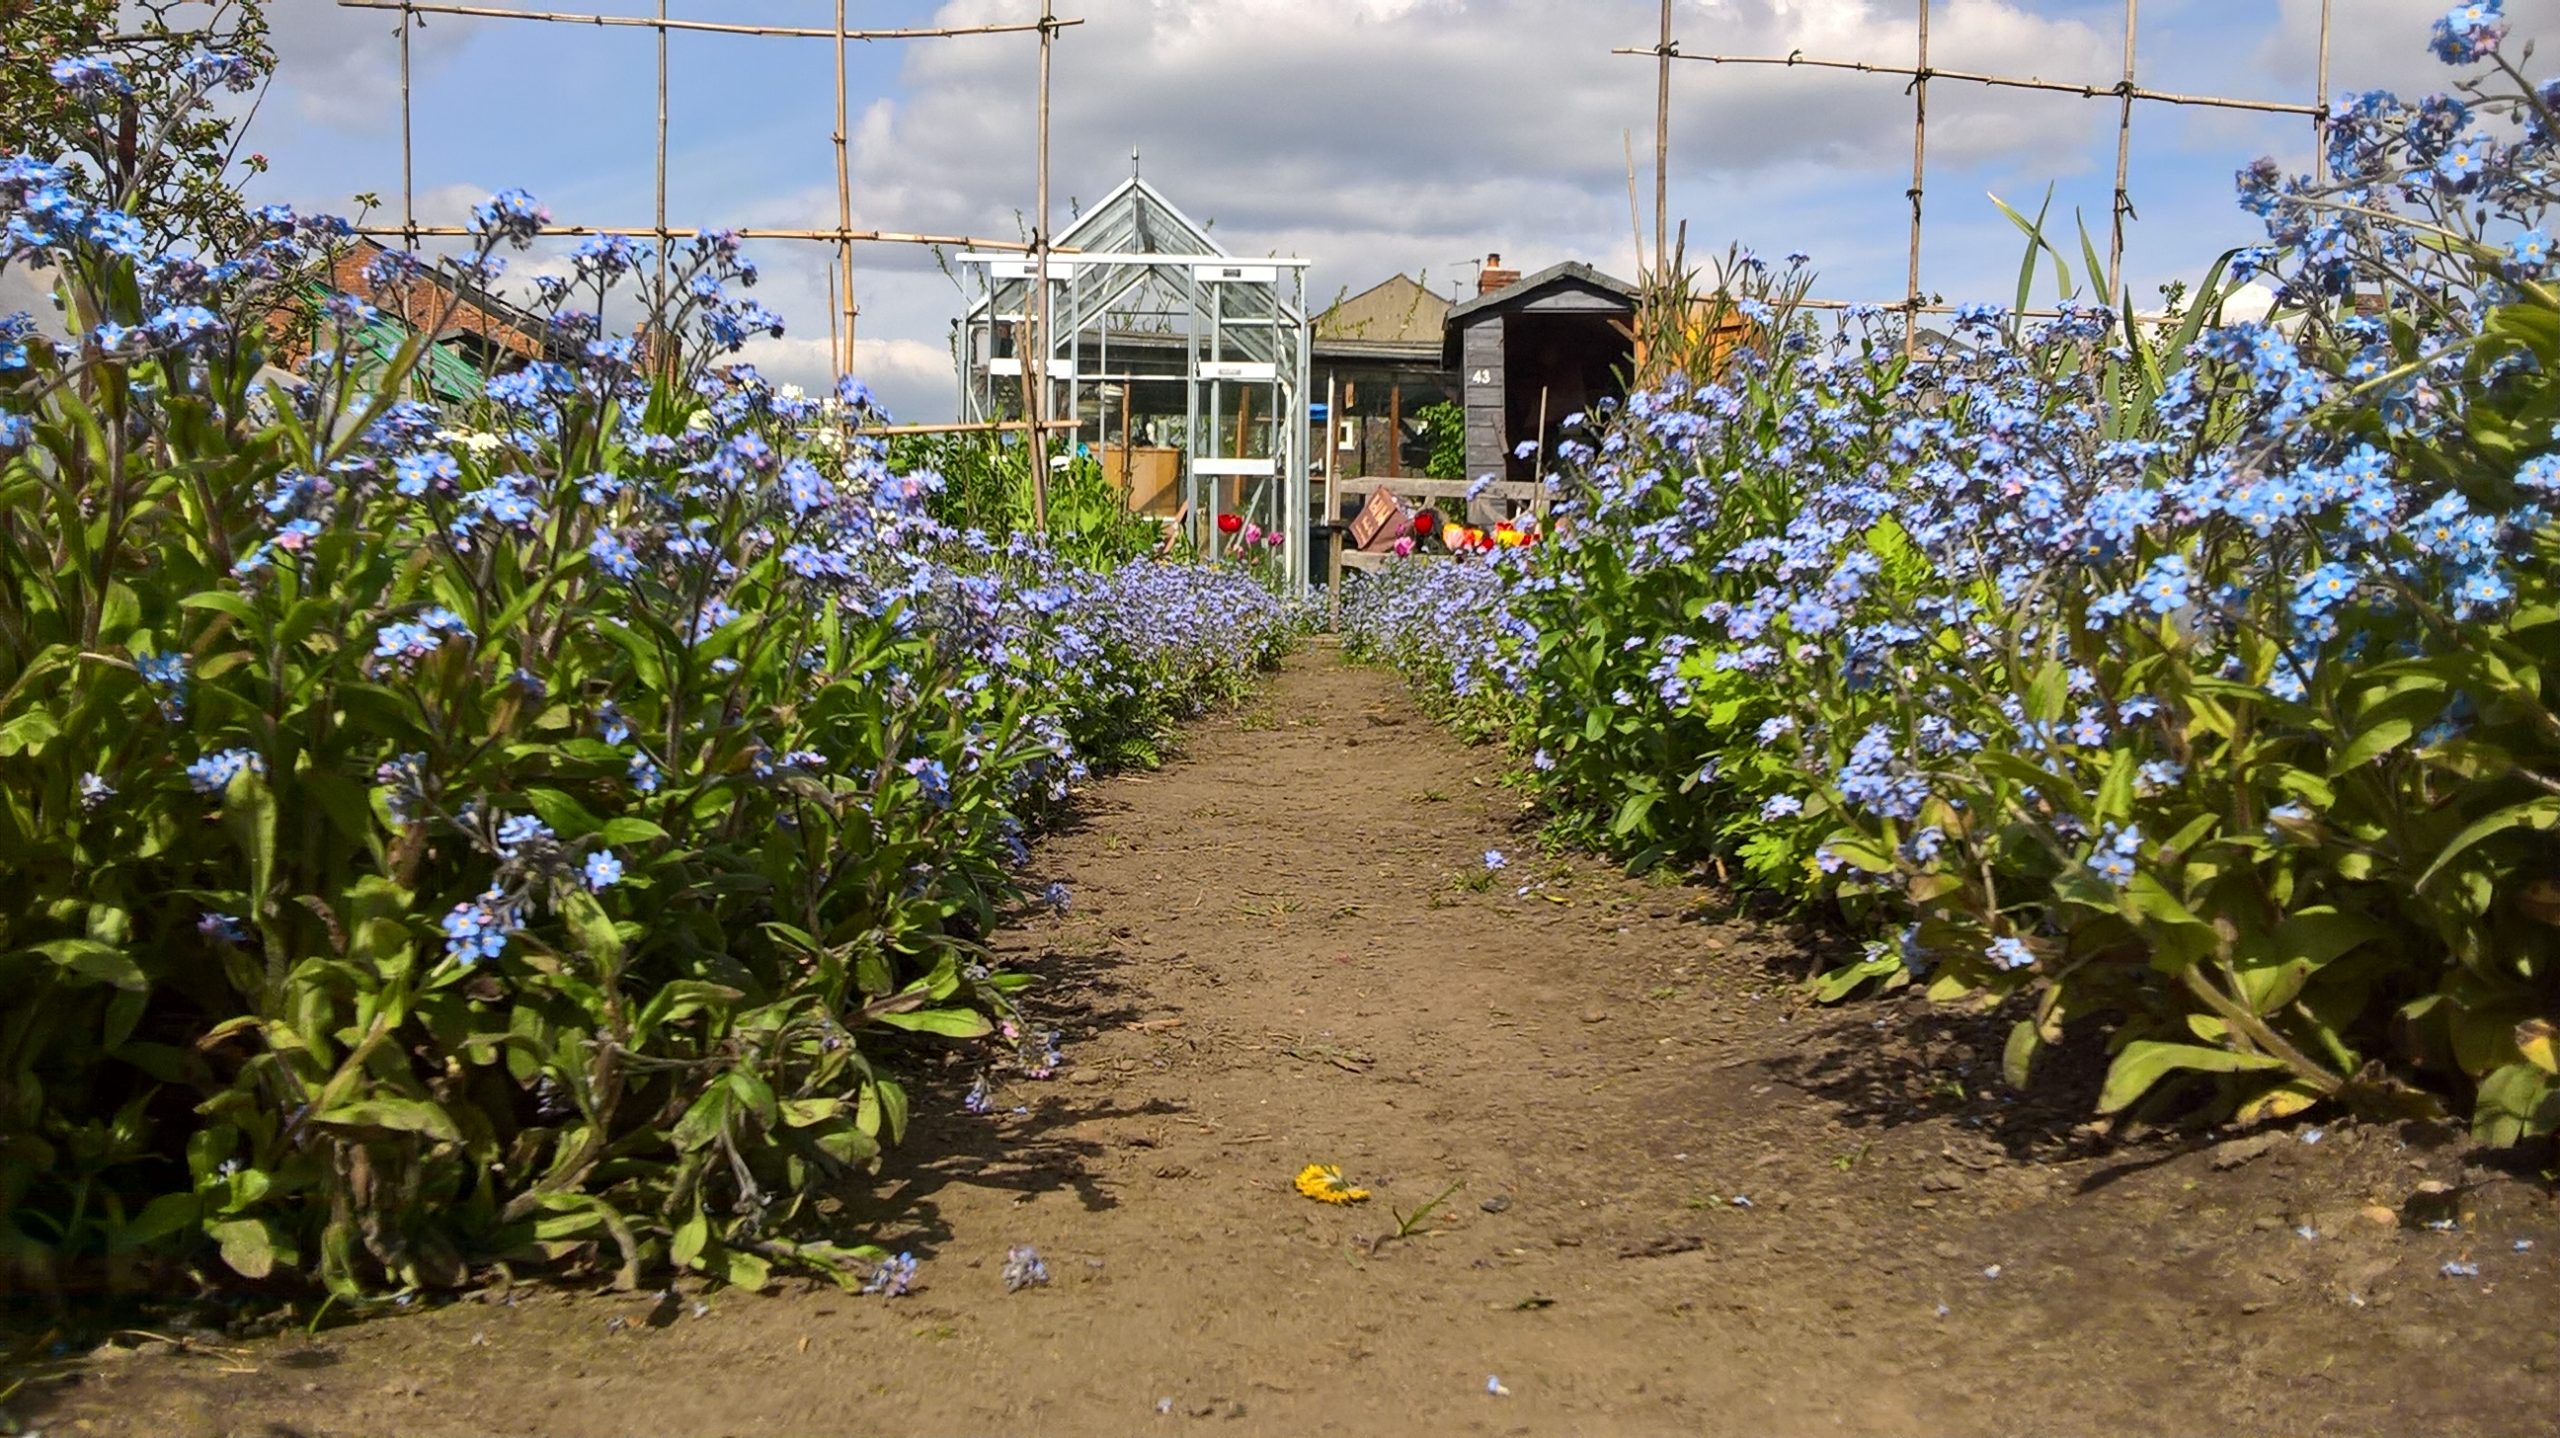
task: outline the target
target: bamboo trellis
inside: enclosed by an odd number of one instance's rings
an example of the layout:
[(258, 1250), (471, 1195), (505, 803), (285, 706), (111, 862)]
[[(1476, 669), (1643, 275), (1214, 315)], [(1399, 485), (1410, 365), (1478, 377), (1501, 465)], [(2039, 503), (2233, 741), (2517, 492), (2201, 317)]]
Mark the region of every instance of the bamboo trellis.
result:
[[(2118, 101), (2106, 289), (2110, 303), (2122, 302), (2125, 226), (2136, 216), (2128, 184), (2136, 102), (2308, 117), (2314, 130), (2315, 172), (2325, 177), (2332, 0), (2320, 0), (2315, 92), (2311, 102), (2180, 93), (2144, 87), (2139, 82), (2136, 45), (2140, 0), (2124, 0), (2123, 64), (2120, 78), (2106, 84), (1935, 68), (1930, 63), (1931, 0), (1916, 0), (1915, 58), (1909, 66), (1817, 57), (1688, 53), (1680, 49), (1674, 28), (1674, 0), (1661, 0), (1661, 35), (1655, 47), (1619, 47), (1614, 54), (1654, 57), (1657, 63), (1655, 267), (1666, 259), (1671, 87), (1674, 60), (1722, 66), (1775, 66), (1842, 71), (1904, 78), (1913, 104), (1907, 285), (1902, 297), (1872, 307), (1904, 313), (1905, 344), (1916, 344), (1919, 315), (1950, 312), (1952, 307), (1932, 302), (1921, 282), (1928, 123), (1928, 90), (1933, 80)], [(1833, 299), (1806, 300), (1814, 308), (1846, 309), (1857, 302)]]
[[(838, 373), (851, 373), (858, 314), (852, 249), (859, 243), (911, 244), (1026, 253), (1034, 258), (1045, 286), (1050, 249), (1049, 154), (1050, 55), (1058, 32), (1085, 22), (1055, 15), (1054, 0), (1042, 0), (1038, 17), (1004, 23), (866, 29), (848, 27), (845, 0), (835, 0), (832, 26), (820, 27), (705, 21), (669, 17), (667, 0), (657, 0), (654, 16), (563, 12), (410, 0), (335, 0), (341, 8), (398, 11), (401, 142), (400, 224), (360, 226), (357, 232), (377, 238), (398, 237), (413, 248), (421, 238), (466, 236), (467, 226), (420, 223), (416, 214), (413, 92), (411, 76), (412, 31), (429, 15), (652, 30), (656, 37), (655, 209), (652, 223), (643, 227), (547, 222), (536, 233), (555, 236), (615, 235), (656, 239), (661, 280), (672, 240), (705, 227), (670, 225), (668, 194), (670, 33), (681, 32), (829, 40), (834, 44), (835, 94), (834, 132), (837, 223), (831, 228), (730, 227), (741, 239), (826, 243), (836, 250), (829, 285), (837, 292), (830, 306), (831, 350)], [(852, 224), (852, 183), (849, 157), (847, 47), (853, 41), (940, 39), (1036, 33), (1040, 48), (1036, 226), (1027, 240), (856, 228)], [(1045, 454), (1047, 430), (1057, 427), (1035, 412), (1002, 427), (1027, 430)], [(898, 432), (939, 431), (944, 425), (897, 426)], [(1035, 508), (1045, 509), (1045, 485), (1035, 480)], [(1046, 463), (1039, 463), (1034, 474), (1045, 479)]]

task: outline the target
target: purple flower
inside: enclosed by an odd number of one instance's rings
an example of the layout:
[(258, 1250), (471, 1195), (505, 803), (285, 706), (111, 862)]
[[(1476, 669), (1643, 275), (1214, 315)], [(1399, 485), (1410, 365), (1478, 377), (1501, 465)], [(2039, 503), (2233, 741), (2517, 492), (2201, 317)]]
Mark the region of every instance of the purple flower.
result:
[(504, 238), (520, 247), (529, 242), (550, 219), (549, 212), (540, 206), (529, 193), (516, 187), (502, 191), (473, 209), (473, 228), (477, 231)]
[(200, 794), (215, 795), (224, 793), (233, 780), (245, 774), (265, 774), (266, 767), (262, 756), (248, 748), (232, 748), (208, 755), (188, 766), (187, 772), (192, 787)]
[(1035, 1248), (1029, 1245), (1018, 1245), (1009, 1248), (1001, 1274), (1007, 1293), (1012, 1293), (1031, 1286), (1045, 1286), (1051, 1281), (1047, 1266)]
[(917, 1275), (918, 1262), (911, 1254), (902, 1252), (894, 1257), (882, 1260), (876, 1266), (860, 1292), (888, 1297), (903, 1297), (909, 1294)]
[(510, 937), (521, 928), (521, 915), (494, 887), (478, 898), (457, 904), (441, 923), (447, 937), (447, 955), (468, 966), (503, 954)]

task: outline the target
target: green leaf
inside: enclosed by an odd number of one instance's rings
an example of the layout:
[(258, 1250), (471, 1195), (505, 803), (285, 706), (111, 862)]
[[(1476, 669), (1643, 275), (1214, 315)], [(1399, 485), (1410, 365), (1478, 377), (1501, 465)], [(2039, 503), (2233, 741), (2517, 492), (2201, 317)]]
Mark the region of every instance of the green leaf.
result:
[(2116, 749), (2110, 756), (2108, 771), (2100, 786), (2095, 808), (2097, 817), (2103, 821), (2121, 822), (2130, 815), (2134, 801), (2138, 767), (2137, 755), (2130, 749)]
[(60, 735), (61, 728), (51, 711), (44, 709), (33, 709), (18, 715), (0, 727), (0, 757), (40, 753), (49, 742)]
[(2519, 827), (2547, 829), (2560, 820), (2560, 797), (2547, 795), (2497, 810), (2468, 825), (2449, 842), (2417, 880), (2415, 887), (2424, 888), (2456, 858), (2480, 842), (2508, 829)]
[(1645, 821), (1651, 810), (1663, 796), (1657, 791), (1648, 790), (1629, 795), (1619, 808), (1612, 825), (1612, 836), (1623, 838), (1635, 832)]
[(2049, 661), (2038, 673), (2030, 685), (2027, 695), (2026, 712), (2031, 719), (2043, 724), (2058, 723), (2063, 716), (2068, 700), (2068, 672), (2058, 661)]
[(984, 1014), (972, 1010), (957, 1008), (935, 1008), (874, 1014), (876, 1021), (897, 1028), (961, 1039), (979, 1038), (992, 1031), (992, 1025)]
[(2375, 759), (2409, 739), (2416, 731), (2416, 724), (2408, 718), (2396, 717), (2385, 719), (2365, 729), (2338, 752), (2327, 770), (2331, 776), (2339, 776)]
[(2210, 926), (2168, 890), (2147, 870), (2136, 873), (2123, 892), (2122, 905), (2130, 915), (2175, 928), (2206, 929)]
[(895, 1081), (883, 1079), (875, 1082), (871, 1087), (877, 1096), (884, 1114), (886, 1130), (891, 1142), (902, 1142), (908, 1121), (909, 1100), (902, 1086)]
[(2013, 1088), (2025, 1089), (2029, 1081), (2033, 1057), (2042, 1044), (2038, 1023), (2032, 1018), (2018, 1020), (2012, 1027), (2004, 1049), (2003, 1062), (2004, 1077)]
[(209, 1224), (207, 1231), (217, 1242), (223, 1261), (242, 1277), (254, 1280), (266, 1279), (274, 1270), (279, 1258), (276, 1235), (265, 1221), (254, 1219), (232, 1219)]
[(607, 971), (618, 968), (624, 958), (624, 945), (618, 930), (594, 894), (584, 890), (572, 890), (557, 903), (557, 911), (566, 923), (580, 950)]
[(235, 593), (217, 590), (194, 593), (179, 600), (181, 609), (212, 611), (227, 615), (254, 629), (258, 619), (257, 611), (244, 597)]
[(2505, 1147), (2560, 1129), (2560, 1082), (2531, 1064), (2519, 1062), (2500, 1066), (2481, 1080), (2473, 1117), (2473, 1135), (2481, 1143)]
[(111, 1251), (126, 1252), (145, 1247), (166, 1236), (195, 1228), (201, 1220), (202, 1206), (199, 1196), (192, 1192), (165, 1193), (151, 1200), (137, 1216), (117, 1229), (110, 1242)]
[(725, 1264), (725, 1278), (732, 1286), (752, 1291), (761, 1290), (771, 1282), (770, 1265), (762, 1257), (741, 1251), (724, 1249), (721, 1256)]
[(695, 1267), (709, 1240), (709, 1223), (697, 1207), (688, 1219), (678, 1225), (671, 1238), (670, 1260), (679, 1269), (690, 1269)]
[(742, 1067), (729, 1070), (725, 1080), (735, 1095), (738, 1103), (769, 1131), (778, 1121), (778, 1107), (776, 1098), (769, 1084), (751, 1070)]
[(1869, 837), (1849, 829), (1841, 829), (1832, 833), (1822, 841), (1822, 846), (1844, 862), (1866, 873), (1880, 874), (1891, 872), (1895, 866), (1893, 856)]
[(673, 1142), (680, 1151), (691, 1152), (707, 1146), (726, 1127), (732, 1101), (732, 1091), (727, 1084), (715, 1082), (698, 1097), (679, 1120), (671, 1136)]
[(87, 938), (63, 938), (32, 946), (33, 950), (70, 973), (123, 990), (139, 991), (148, 988), (146, 976), (132, 957), (118, 947)]
[(2138, 1040), (2127, 1044), (2110, 1065), (2097, 1106), (2100, 1114), (2117, 1113), (2134, 1102), (2172, 1071), (2189, 1071), (2230, 1073), (2284, 1068), (2283, 1062), (2274, 1058), (2188, 1044), (2151, 1040)]
[(780, 1101), (779, 1109), (782, 1120), (787, 1127), (804, 1128), (830, 1120), (840, 1113), (843, 1107), (843, 1101), (835, 1098), (794, 1098)]
[(665, 685), (664, 660), (652, 639), (613, 621), (598, 620), (591, 629), (625, 651), (640, 682), (651, 691), (663, 692)]
[(263, 776), (245, 769), (230, 780), (223, 807), (223, 824), (249, 862), (249, 901), (253, 921), (267, 913), (275, 868), (277, 811), (274, 793)]
[(373, 1128), (415, 1133), (444, 1142), (460, 1142), (460, 1133), (443, 1107), (421, 1099), (377, 1098), (344, 1104), (316, 1115), (312, 1122), (336, 1127)]
[(667, 839), (668, 835), (664, 829), (649, 820), (633, 817), (618, 817), (604, 822), (598, 832), (599, 838), (606, 844), (618, 847), (634, 845)]
[(537, 787), (525, 790), (522, 797), (529, 808), (564, 840), (573, 840), (597, 833), (603, 824), (572, 796), (558, 789)]
[(2030, 220), (1995, 195), (1988, 196), (1996, 208), (2027, 236), (2028, 242), (2022, 261), (2014, 310), (2020, 315), (2030, 306), (2033, 278), (2040, 250), (2051, 255), (2057, 275), (2057, 293), (2066, 299), (2073, 292), (2070, 276), (2061, 254), (2044, 234), (2044, 225), (2053, 196), (2053, 188), (2050, 184), (2036, 218)]

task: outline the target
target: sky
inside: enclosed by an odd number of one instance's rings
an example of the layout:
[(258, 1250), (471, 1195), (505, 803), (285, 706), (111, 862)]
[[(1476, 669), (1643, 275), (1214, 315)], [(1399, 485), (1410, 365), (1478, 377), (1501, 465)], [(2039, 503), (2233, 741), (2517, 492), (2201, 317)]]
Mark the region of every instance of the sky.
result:
[[(1611, 50), (1654, 44), (1657, 0), (1062, 0), (1052, 79), (1054, 226), (1125, 179), (1133, 165), (1236, 254), (1305, 256), (1319, 303), (1404, 271), (1445, 293), (1470, 292), (1485, 254), (1527, 271), (1570, 258), (1631, 275), (1638, 243), (1627, 190), (1631, 142), (1650, 247), (1655, 65)], [(1673, 68), (1671, 213), (1698, 259), (1738, 242), (1766, 256), (1811, 253), (1824, 295), (1890, 301), (1904, 292), (1913, 109), (1901, 77), (1682, 62)], [(413, 35), (414, 188), (420, 220), (451, 222), (497, 187), (528, 188), (561, 220), (645, 226), (654, 212), (655, 38), (651, 30), (437, 16)], [(1019, 34), (855, 45), (848, 65), (856, 227), (1021, 238), (1035, 200), (1036, 40)], [(1953, 300), (2014, 298), (2023, 240), (1989, 197), (2032, 211), (2053, 186), (2052, 215), (2078, 281), (2077, 213), (2104, 249), (2115, 157), (2116, 103), (1939, 80), (1930, 87), (1923, 288)], [(832, 226), (836, 215), (832, 42), (677, 32), (671, 38), (669, 213), (675, 225)], [(368, 192), (396, 222), (401, 188), (397, 14), (316, 0), (269, 0), (280, 66), (246, 142), (273, 162), (257, 196), (342, 212)], [(2257, 235), (2231, 199), (2232, 172), (2262, 153), (2308, 168), (2309, 120), (2142, 103), (2134, 114), (2126, 272), (2139, 300)], [(2320, 0), (2143, 0), (2134, 46), (2142, 85), (2172, 92), (2308, 102), (2314, 93)], [(956, 404), (949, 333), (964, 296), (928, 249), (878, 243), (857, 249), (858, 370), (901, 419), (947, 419)], [(2122, 0), (1931, 0), (1933, 66), (2110, 85), (2123, 70)], [(1674, 33), (1686, 53), (1789, 54), (1910, 65), (1917, 0), (1675, 0)], [(2454, 77), (2422, 48), (2440, 0), (2331, 0), (2331, 88), (2441, 89)], [(830, 378), (828, 247), (768, 242), (758, 296), (793, 324), (749, 355), (767, 374), (809, 385)], [(854, 26), (960, 25), (1037, 18), (1038, 0), (849, 0)], [(676, 18), (825, 27), (830, 0), (670, 0)], [(2560, 0), (2510, 0), (2511, 47), (2560, 35)], [(653, 13), (654, 0), (557, 0), (556, 11)]]

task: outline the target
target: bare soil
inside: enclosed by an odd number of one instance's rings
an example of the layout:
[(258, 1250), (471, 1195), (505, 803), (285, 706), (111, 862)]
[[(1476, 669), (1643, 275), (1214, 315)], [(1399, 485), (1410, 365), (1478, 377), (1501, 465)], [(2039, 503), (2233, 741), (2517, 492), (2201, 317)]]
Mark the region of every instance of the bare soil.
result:
[[(1006, 933), (1000, 946), (1045, 982), (1034, 1005), (1067, 1034), (1059, 1079), (1009, 1088), (992, 1118), (962, 1111), (963, 1070), (922, 1084), (912, 1138), (843, 1216), (846, 1230), (922, 1260), (913, 1296), (864, 1299), (817, 1286), (656, 1296), (521, 1288), (326, 1331), (253, 1340), (120, 1341), (18, 1392), (12, 1416), (49, 1434), (1224, 1433), (2549, 1434), (2560, 1419), (2560, 1209), (2547, 1182), (2487, 1167), (2454, 1135), (2339, 1123), (2252, 1133), (2105, 1139), (2083, 1130), (2089, 1075), (2063, 1070), (2026, 1098), (1998, 1082), (1999, 1024), (1890, 1000), (1814, 1010), (1796, 992), (1821, 939), (1724, 916), (1712, 896), (1538, 853), (1519, 806), (1472, 753), (1421, 720), (1392, 680), (1319, 652), (1295, 659), (1251, 708), (1198, 726), (1178, 763), (1105, 783), (1040, 857), (1077, 895), (1073, 913)], [(1335, 1163), (1374, 1197), (1350, 1208), (1310, 1202), (1291, 1183), (1307, 1162)], [(1045, 1254), (1053, 1282), (1009, 1296), (998, 1275), (1011, 1244)], [(1400, 1240), (1399, 1219), (1456, 1186)]]

